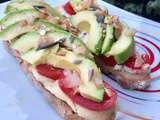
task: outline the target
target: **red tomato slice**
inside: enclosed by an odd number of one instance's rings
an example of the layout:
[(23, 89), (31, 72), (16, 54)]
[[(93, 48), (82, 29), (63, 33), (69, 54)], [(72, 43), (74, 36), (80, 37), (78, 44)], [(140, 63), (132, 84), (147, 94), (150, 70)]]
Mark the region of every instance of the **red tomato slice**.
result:
[(141, 67), (135, 67), (136, 56), (133, 56), (129, 58), (124, 64), (126, 66), (133, 69), (141, 69)]
[(59, 85), (61, 89), (65, 94), (71, 98), (73, 102), (81, 106), (91, 110), (98, 111), (102, 111), (110, 108), (114, 105), (116, 104), (117, 99), (117, 95), (115, 91), (115, 89), (114, 91), (112, 87), (111, 89), (111, 86), (105, 82), (104, 83), (105, 87), (111, 91), (112, 95), (110, 98), (107, 94), (108, 93), (105, 93), (103, 102), (97, 103), (99, 102), (95, 102), (91, 100), (87, 99), (83, 97), (78, 93), (74, 93), (76, 92), (74, 90), (70, 88), (66, 88), (64, 84), (62, 83), (64, 82), (59, 82)]
[(63, 73), (63, 69), (53, 67), (52, 65), (44, 64), (40, 64), (36, 66), (37, 72), (42, 75), (51, 79), (56, 80), (64, 79), (64, 77), (65, 77)]
[(142, 57), (145, 63), (149, 64), (153, 64), (152, 63), (151, 57), (147, 54), (142, 54)]
[(70, 15), (74, 15), (76, 13), (70, 3), (71, 2), (67, 2), (63, 7), (66, 12)]

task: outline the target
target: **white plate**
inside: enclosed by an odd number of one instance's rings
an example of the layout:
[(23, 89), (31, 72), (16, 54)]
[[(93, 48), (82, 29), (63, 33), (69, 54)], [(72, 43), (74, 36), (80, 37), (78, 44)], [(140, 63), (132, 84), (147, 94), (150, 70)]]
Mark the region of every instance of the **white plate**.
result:
[[(104, 75), (104, 79), (110, 83), (118, 92), (118, 105), (117, 120), (160, 120), (160, 24), (144, 18), (138, 16), (130, 13), (108, 4), (101, 1), (98, 2), (109, 9), (110, 13), (120, 16), (120, 19), (127, 22), (130, 26), (136, 29), (137, 31), (135, 38), (135, 41), (137, 41), (137, 49), (141, 52), (145, 52), (150, 55), (153, 59), (152, 65), (152, 71), (151, 75), (153, 80), (152, 81), (151, 86), (148, 90), (144, 91), (130, 91), (122, 89), (119, 85), (109, 78)], [(21, 70), (15, 59), (10, 55), (6, 51), (2, 43), (0, 43), (0, 99), (0, 119), (7, 120), (61, 120), (61, 118), (47, 103), (39, 91), (35, 88), (33, 86), (31, 82), (25, 75)], [(53, 6), (57, 5), (61, 5), (65, 3), (65, 0), (59, 0), (57, 3), (57, 0), (45, 0)], [(0, 15), (3, 16), (3, 12), (5, 4), (0, 4)]]

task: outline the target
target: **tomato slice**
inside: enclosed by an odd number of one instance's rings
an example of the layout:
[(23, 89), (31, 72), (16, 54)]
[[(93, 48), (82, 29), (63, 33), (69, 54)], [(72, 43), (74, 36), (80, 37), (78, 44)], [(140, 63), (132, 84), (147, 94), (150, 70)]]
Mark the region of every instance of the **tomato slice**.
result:
[(71, 98), (73, 102), (81, 106), (91, 110), (98, 111), (102, 111), (110, 108), (114, 105), (116, 104), (117, 99), (117, 95), (115, 91), (115, 89), (114, 91), (112, 87), (111, 89), (111, 86), (105, 82), (104, 81), (104, 86), (111, 91), (112, 95), (110, 98), (107, 94), (108, 93), (105, 93), (103, 102), (97, 103), (99, 102), (95, 102), (91, 100), (87, 99), (80, 95), (81, 94), (77, 92), (76, 94), (74, 90), (70, 88), (66, 88), (64, 84), (62, 83), (64, 82), (59, 81), (59, 85), (61, 89), (65, 94)]
[(67, 2), (63, 7), (66, 12), (70, 15), (72, 15), (76, 14), (76, 13), (70, 3), (71, 2)]
[(37, 72), (40, 74), (53, 80), (57, 80), (64, 79), (65, 75), (64, 77), (63, 69), (53, 67), (52, 65), (46, 64), (40, 64), (36, 66)]
[(151, 65), (152, 63), (151, 57), (147, 54), (142, 54), (142, 59), (143, 57), (144, 62)]
[(137, 56), (133, 56), (129, 58), (124, 64), (126, 66), (133, 69), (141, 69), (141, 67), (135, 67), (136, 57)]

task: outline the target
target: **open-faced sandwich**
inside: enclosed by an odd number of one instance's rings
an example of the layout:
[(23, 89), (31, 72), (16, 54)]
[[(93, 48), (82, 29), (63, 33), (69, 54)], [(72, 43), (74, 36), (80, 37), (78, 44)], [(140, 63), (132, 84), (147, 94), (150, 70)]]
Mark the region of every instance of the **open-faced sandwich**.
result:
[[(43, 93), (47, 99), (56, 110), (67, 120), (114, 120), (116, 107), (117, 97), (116, 92), (107, 83), (103, 81), (101, 77), (101, 73), (94, 60), (94, 57), (84, 43), (75, 35), (79, 34), (79, 31), (71, 25), (66, 17), (62, 16), (54, 9), (47, 4), (39, 0), (12, 0), (7, 6), (5, 11), (6, 15), (0, 22), (1, 29), (0, 34), (0, 39), (3, 40), (10, 53), (15, 56), (19, 63), (27, 74)], [(102, 32), (100, 28), (94, 28), (99, 26), (95, 19), (95, 24), (91, 30), (98, 29)], [(88, 11), (87, 14), (91, 17), (95, 18), (94, 13)], [(97, 52), (88, 45), (87, 46), (95, 53)], [(99, 34), (101, 38), (101, 35), (96, 30), (94, 34)], [(90, 16), (91, 13), (94, 16)], [(74, 21), (74, 17), (72, 20)]]
[(120, 21), (118, 17), (110, 15), (108, 11), (104, 8), (98, 5), (97, 4), (95, 0), (71, 0), (66, 4), (64, 6), (65, 11), (71, 15), (70, 18), (71, 23), (77, 28), (81, 31), (78, 35), (86, 44), (86, 46), (90, 49), (94, 56), (97, 64), (100, 67), (101, 71), (108, 75), (109, 75), (119, 83), (122, 87), (130, 89), (144, 89), (150, 85), (150, 65), (148, 61), (149, 57), (148, 55), (137, 53), (135, 49), (134, 35), (134, 31), (124, 22)]

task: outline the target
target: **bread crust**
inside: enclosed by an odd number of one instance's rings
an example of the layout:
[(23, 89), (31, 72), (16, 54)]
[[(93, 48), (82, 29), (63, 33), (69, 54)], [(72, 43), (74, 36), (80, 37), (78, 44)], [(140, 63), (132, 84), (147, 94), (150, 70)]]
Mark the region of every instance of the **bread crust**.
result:
[[(5, 45), (9, 53), (15, 57), (19, 63), (26, 75), (30, 77), (33, 83), (42, 93), (52, 107), (66, 120), (89, 120), (84, 118), (83, 118), (73, 111), (69, 105), (65, 102), (58, 98), (46, 89), (45, 88), (42, 83), (41, 83), (35, 78), (30, 70), (30, 65), (26, 63), (26, 62), (21, 59), (19, 53), (15, 50), (14, 50), (10, 47), (10, 43), (6, 41), (4, 41), (4, 45)], [(105, 116), (105, 120), (113, 120), (115, 119), (116, 111), (116, 105), (112, 105), (114, 106), (108, 110), (102, 112), (101, 115), (103, 112)], [(101, 120), (101, 118), (97, 119), (95, 120)], [(86, 110), (89, 111), (91, 110)]]

